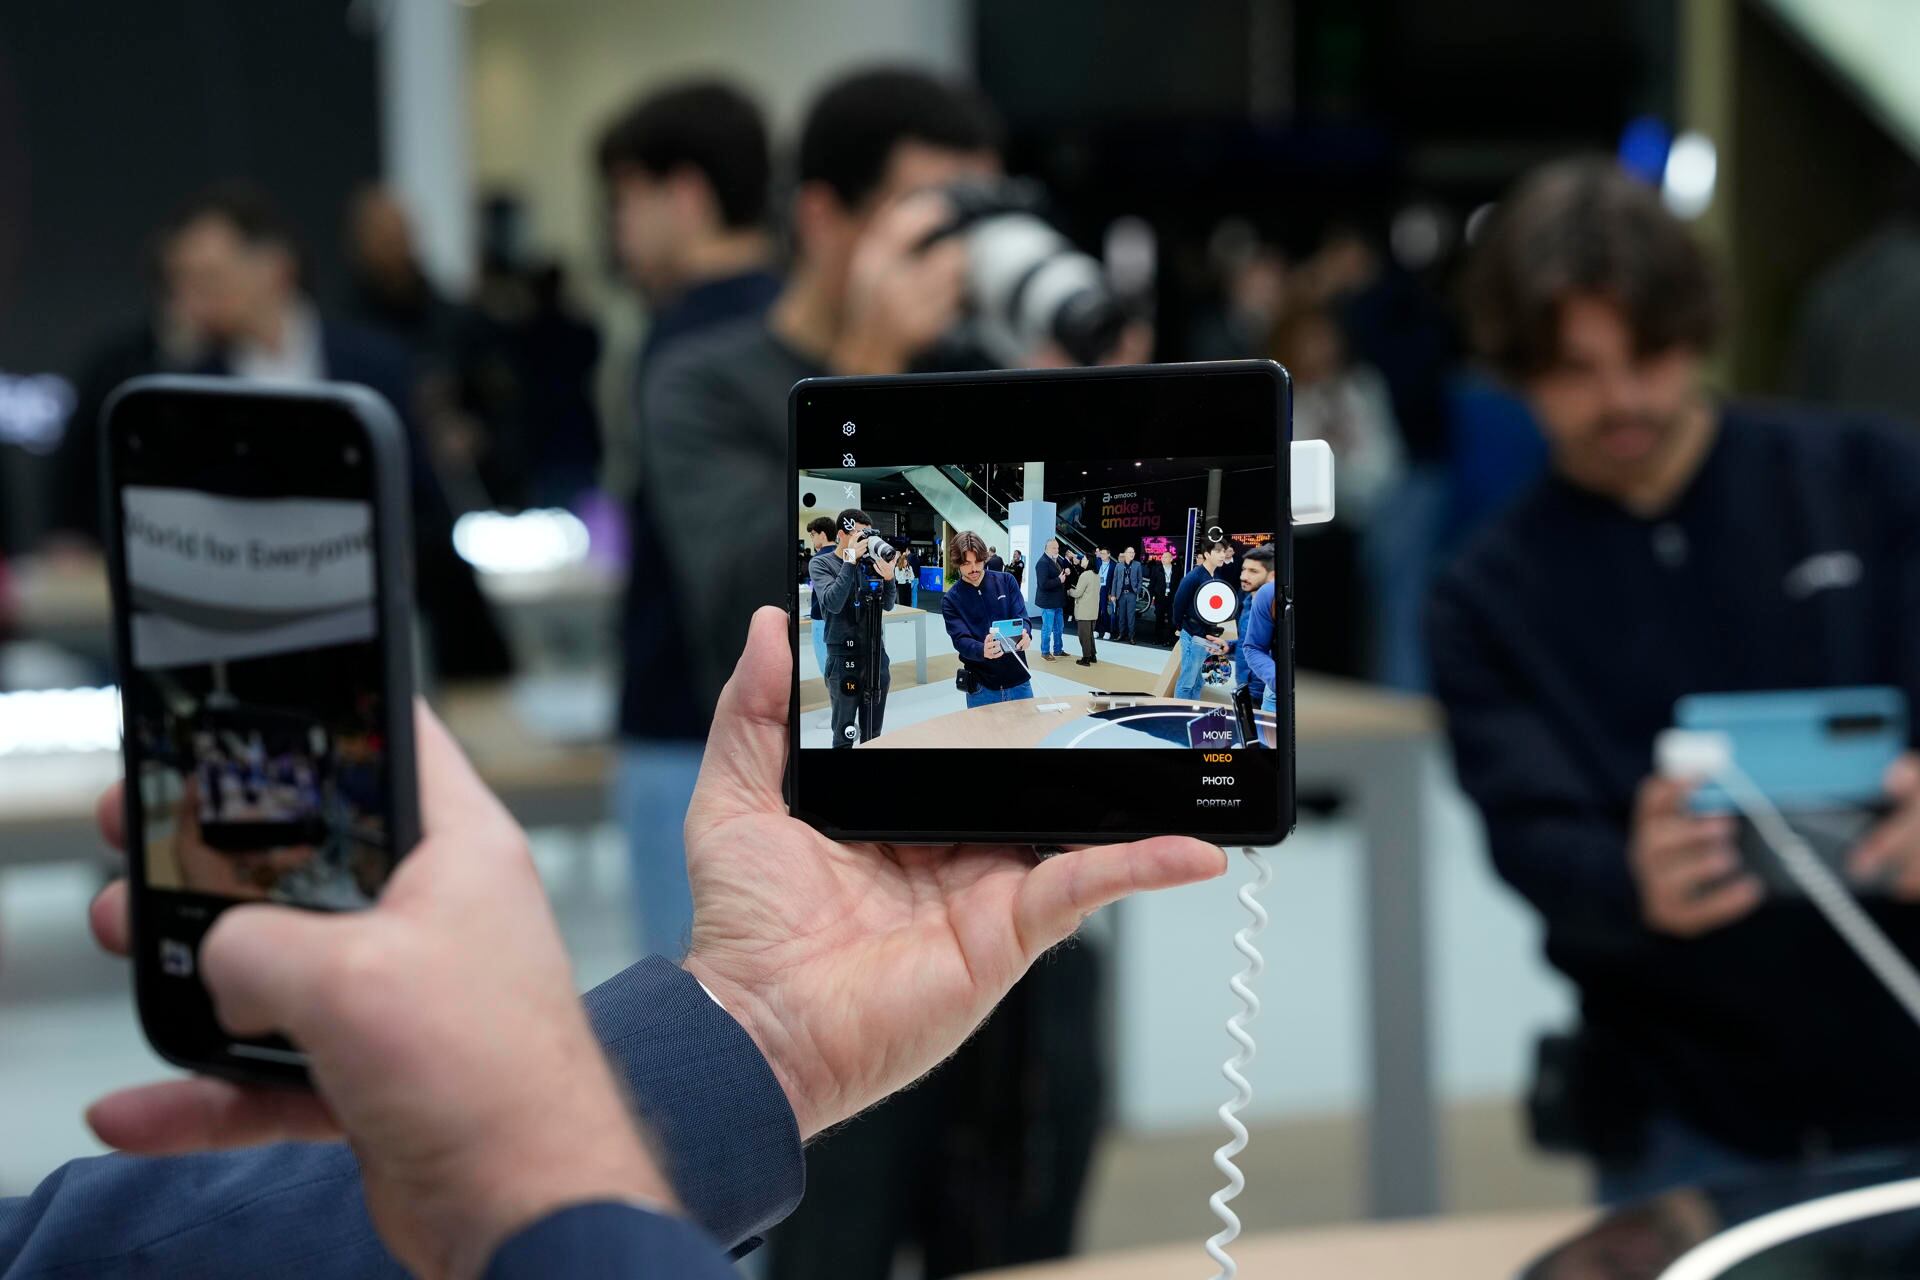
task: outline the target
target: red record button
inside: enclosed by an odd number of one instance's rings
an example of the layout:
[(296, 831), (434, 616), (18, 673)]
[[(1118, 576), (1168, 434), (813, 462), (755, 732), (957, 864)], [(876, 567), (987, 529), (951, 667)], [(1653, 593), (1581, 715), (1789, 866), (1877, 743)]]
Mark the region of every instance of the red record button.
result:
[(1202, 587), (1197, 596), (1196, 609), (1202, 619), (1209, 623), (1221, 623), (1230, 619), (1236, 611), (1237, 603), (1235, 594), (1229, 585), (1221, 582), (1213, 582)]

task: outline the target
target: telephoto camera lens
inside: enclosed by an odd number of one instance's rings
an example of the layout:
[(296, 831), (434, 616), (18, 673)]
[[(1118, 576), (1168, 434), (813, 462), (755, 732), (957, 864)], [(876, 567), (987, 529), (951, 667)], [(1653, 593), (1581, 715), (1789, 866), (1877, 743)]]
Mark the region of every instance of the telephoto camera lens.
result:
[(979, 339), (990, 355), (1004, 364), (1015, 366), (1048, 341), (1055, 343), (1073, 360), (1084, 365), (1096, 364), (1116, 346), (1127, 319), (1126, 311), (1110, 287), (1101, 263), (1078, 249), (1039, 215), (1043, 195), (1036, 183), (1014, 181), (955, 184), (945, 193), (955, 209), (955, 221), (929, 240), (948, 234), (964, 235), (968, 253), (968, 288)]

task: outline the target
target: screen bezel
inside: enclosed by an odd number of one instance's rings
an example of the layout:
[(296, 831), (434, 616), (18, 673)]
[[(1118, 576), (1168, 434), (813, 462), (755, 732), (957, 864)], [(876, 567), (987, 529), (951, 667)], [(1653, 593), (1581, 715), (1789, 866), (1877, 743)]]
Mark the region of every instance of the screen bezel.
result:
[[(1270, 360), (1159, 366), (809, 379), (796, 383), (789, 397), (788, 474), (830, 466), (824, 441), (846, 421), (856, 422), (858, 445), (881, 466), (925, 463), (932, 452), (959, 461), (1018, 454), (1026, 461), (1165, 455), (1168, 438), (1191, 441), (1175, 457), (1265, 457), (1248, 435), (1270, 429), (1277, 575), (1290, 629), (1293, 580), (1289, 453), (1291, 430), (1290, 382), (1285, 370)], [(1294, 694), (1290, 654), (1279, 698), (1280, 749), (1238, 752), (1230, 772), (1272, 785), (1238, 812), (1192, 808), (1202, 753), (1160, 749), (1078, 752), (964, 748), (911, 750), (901, 763), (943, 778), (991, 780), (991, 803), (974, 806), (982, 821), (965, 823), (957, 801), (931, 822), (911, 810), (922, 807), (917, 790), (852, 783), (834, 750), (800, 748), (798, 589), (790, 582), (786, 601), (792, 661), (786, 796), (792, 814), (836, 839), (918, 843), (988, 842), (1045, 845), (1110, 842), (1184, 833), (1226, 844), (1274, 845), (1294, 823)], [(1036, 429), (1074, 419), (1100, 423), (1098, 442), (1076, 432), (1070, 444), (1036, 444)], [(984, 424), (1023, 443), (997, 447), (980, 443)], [(789, 484), (787, 528), (799, 527), (799, 486)], [(1249, 425), (1207, 436), (1212, 423)]]
[[(267, 387), (224, 379), (157, 377), (137, 380), (118, 391), (102, 415), (103, 525), (113, 609), (114, 646), (123, 695), (132, 667), (130, 588), (127, 577), (120, 491), (133, 484), (175, 487), (237, 497), (334, 497), (366, 502), (371, 510), (375, 557), (375, 618), (384, 734), (388, 748), (380, 767), (388, 804), (387, 823), (396, 859), (408, 853), (419, 837), (412, 726), (410, 523), (407, 504), (407, 461), (399, 426), (383, 400), (357, 386)], [(144, 844), (145, 815), (139, 782), (141, 755), (133, 735), (122, 733), (124, 810), (135, 999), (144, 1032), (163, 1059), (197, 1071), (272, 1084), (305, 1081), (304, 1061), (283, 1038), (237, 1038), (219, 1025), (198, 970), (188, 981), (160, 973), (162, 892), (208, 912), (191, 944), (196, 952), (206, 930), (233, 899), (148, 886)], [(360, 452), (355, 466), (344, 460), (349, 446)]]

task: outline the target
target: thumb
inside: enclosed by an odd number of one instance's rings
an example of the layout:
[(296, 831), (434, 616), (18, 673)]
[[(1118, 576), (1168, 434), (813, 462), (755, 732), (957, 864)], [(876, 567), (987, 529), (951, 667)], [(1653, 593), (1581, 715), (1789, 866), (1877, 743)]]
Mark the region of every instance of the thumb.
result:
[(755, 611), (744, 652), (722, 693), (711, 725), (699, 779), (688, 814), (709, 822), (748, 813), (785, 813), (782, 784), (786, 761), (794, 668), (788, 641), (789, 619), (783, 610), (769, 606)]
[(200, 966), (220, 1024), (237, 1037), (281, 1033), (297, 1040), (313, 1009), (328, 993), (330, 981), (352, 982), (352, 976), (340, 974), (341, 962), (356, 938), (378, 922), (365, 918), (346, 918), (281, 906), (245, 905), (225, 910), (208, 933), (201, 947)]
[(1028, 873), (1014, 903), (1016, 935), (1026, 964), (1071, 935), (1090, 913), (1132, 893), (1169, 888), (1218, 877), (1227, 870), (1226, 854), (1218, 847), (1185, 837), (1161, 837), (1133, 843), (1077, 850), (1051, 857)]
[(1905, 801), (1920, 794), (1920, 754), (1908, 752), (1903, 754), (1890, 765), (1884, 778), (1884, 788), (1888, 796), (1897, 801)]

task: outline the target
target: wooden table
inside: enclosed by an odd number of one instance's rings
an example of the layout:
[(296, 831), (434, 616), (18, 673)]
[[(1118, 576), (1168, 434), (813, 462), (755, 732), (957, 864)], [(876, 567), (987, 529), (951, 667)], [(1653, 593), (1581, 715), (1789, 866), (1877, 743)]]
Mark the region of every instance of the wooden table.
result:
[[(929, 683), (927, 621), (930, 614), (928, 610), (903, 604), (882, 612), (883, 626), (906, 622), (913, 624), (916, 648), (915, 664), (917, 685)], [(807, 614), (807, 606), (803, 598), (798, 625), (801, 633), (803, 648), (812, 643), (810, 636), (814, 620)]]
[[(1252, 1280), (1458, 1280), (1500, 1280), (1517, 1275), (1528, 1262), (1584, 1228), (1593, 1218), (1591, 1210), (1564, 1211), (1479, 1217), (1417, 1219), (1400, 1222), (1296, 1231), (1245, 1237), (1229, 1249), (1243, 1275)], [(978, 1273), (993, 1280), (1163, 1280), (1167, 1277), (1209, 1275), (1212, 1265), (1197, 1239), (1193, 1244), (1077, 1258), (1046, 1265)]]

